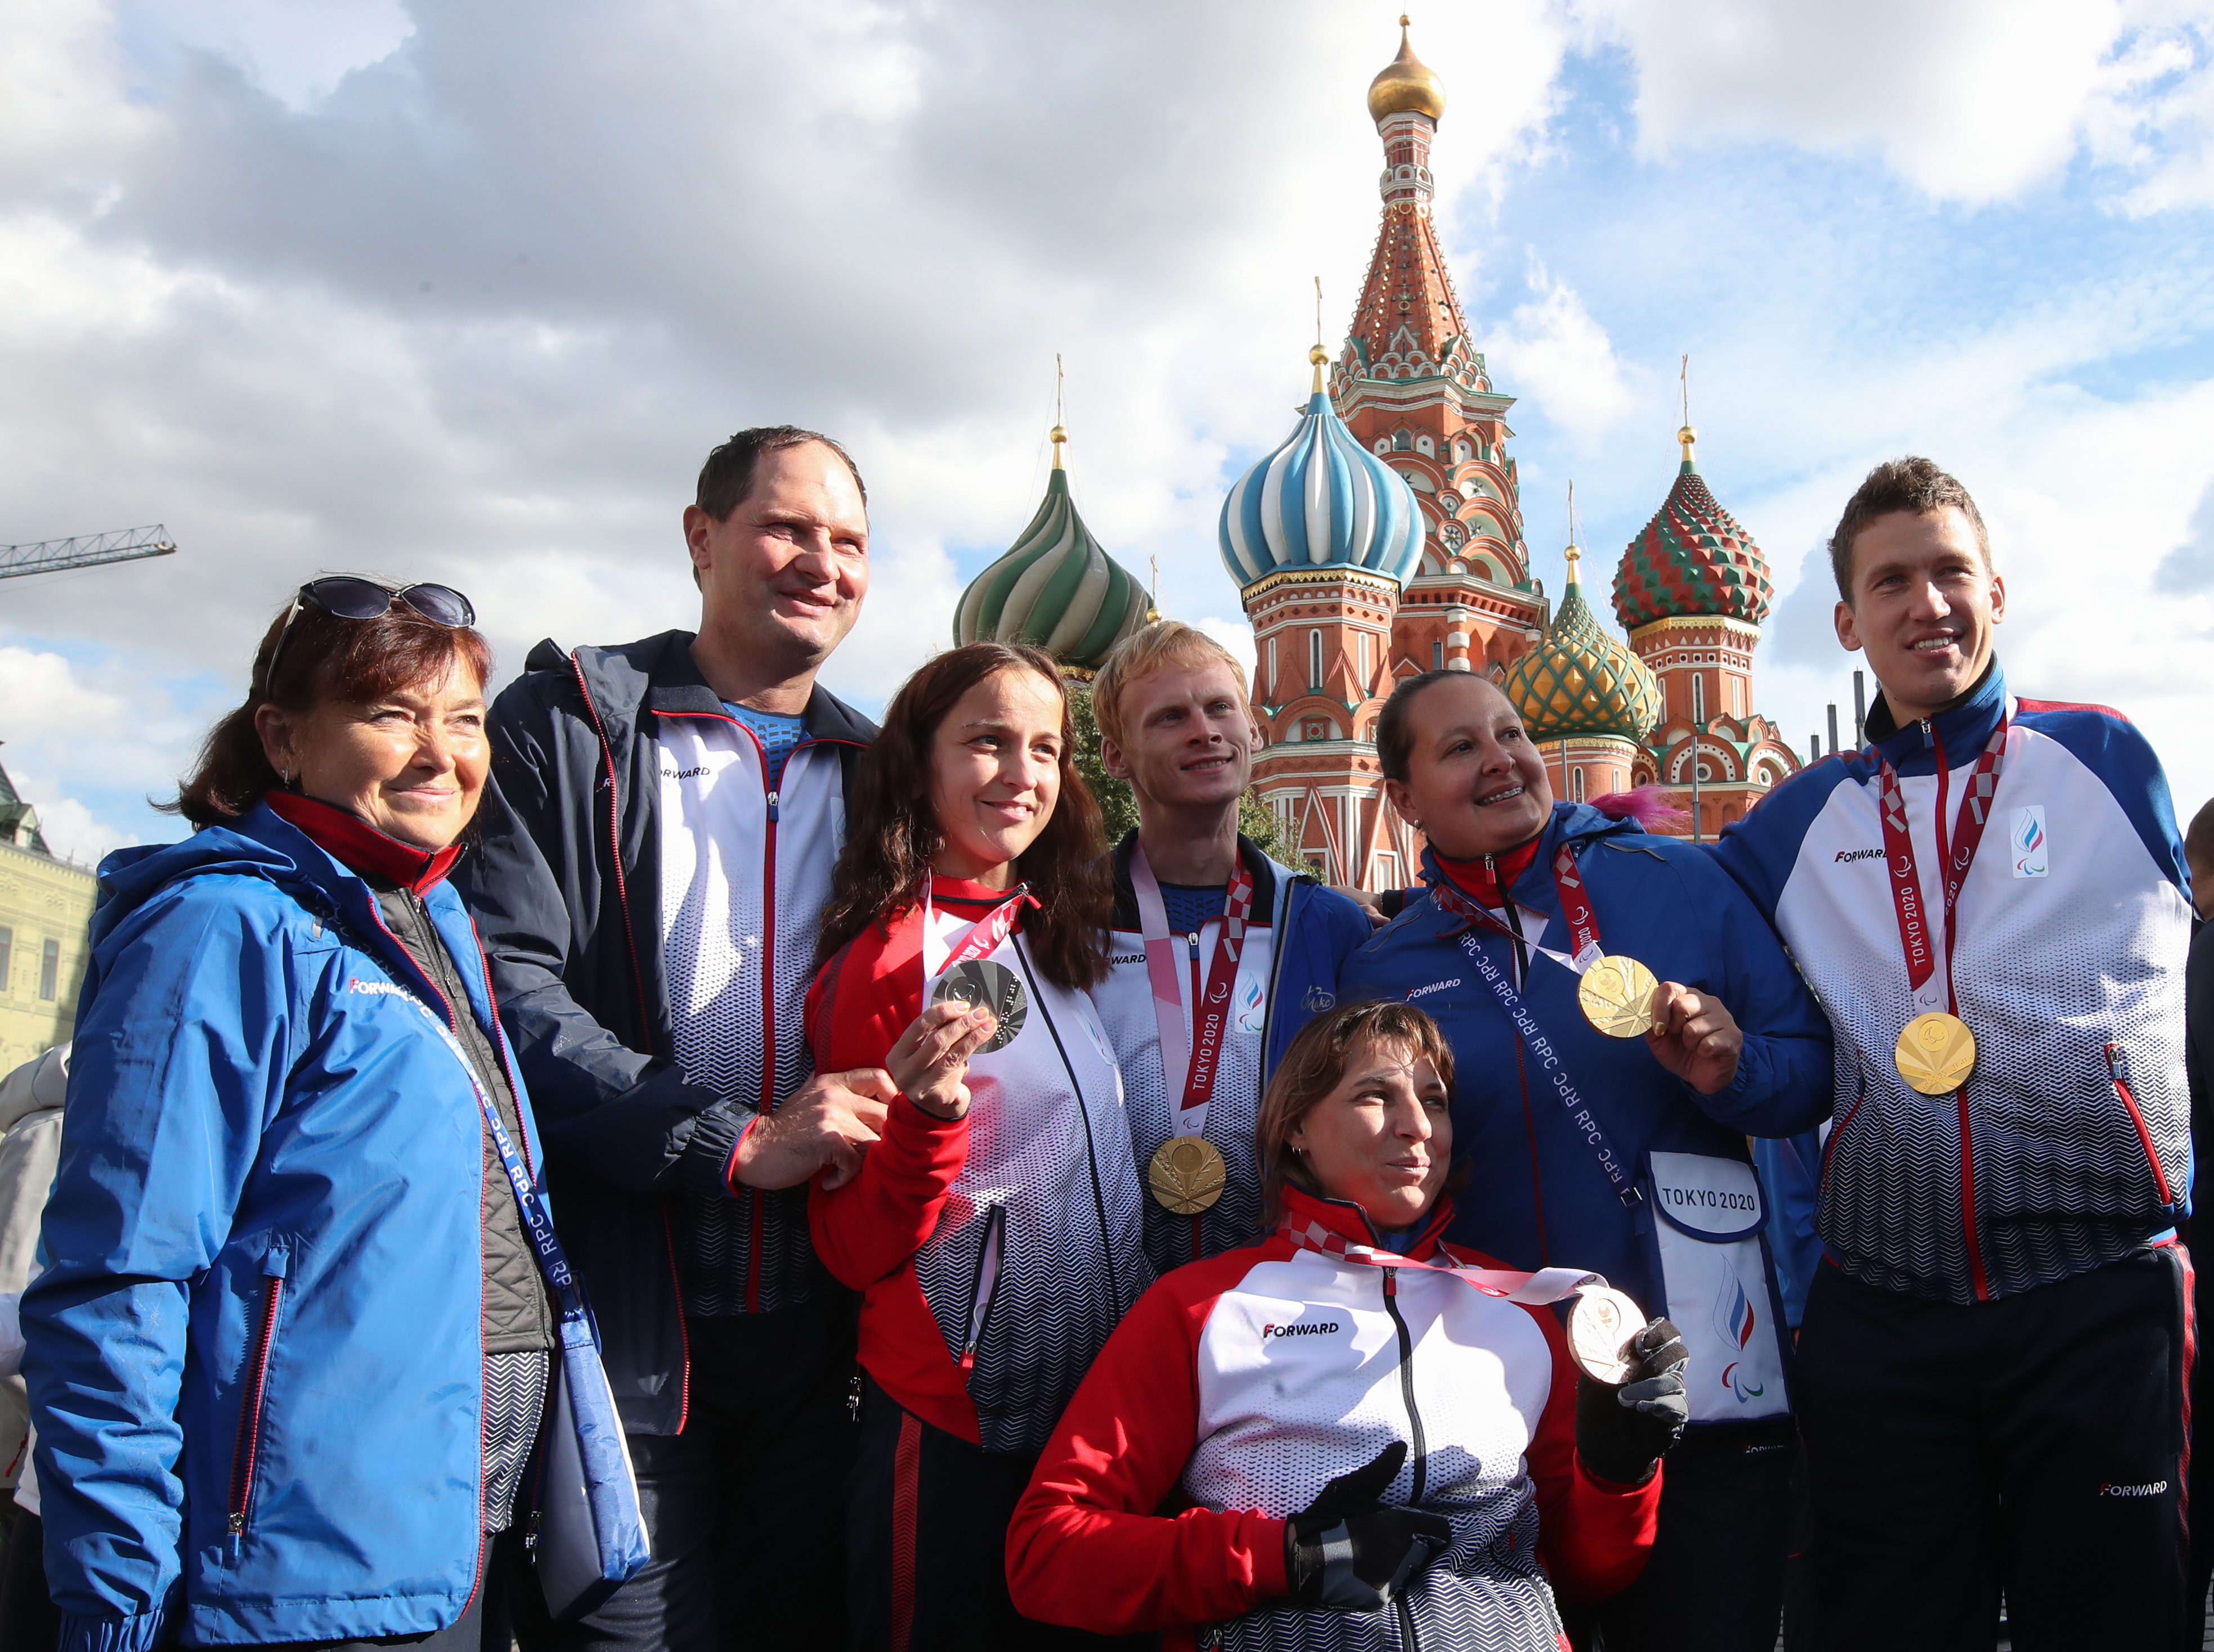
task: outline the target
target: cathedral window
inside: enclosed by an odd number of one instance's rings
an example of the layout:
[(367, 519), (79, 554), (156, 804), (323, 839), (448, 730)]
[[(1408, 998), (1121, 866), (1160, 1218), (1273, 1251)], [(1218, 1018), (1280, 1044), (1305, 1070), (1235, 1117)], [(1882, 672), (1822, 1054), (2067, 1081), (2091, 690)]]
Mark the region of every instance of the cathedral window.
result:
[(1270, 697), (1278, 701), (1281, 700), (1280, 673), (1278, 668), (1277, 637), (1270, 637), (1268, 645), (1268, 672), (1269, 683)]
[(1444, 645), (1441, 640), (1433, 642), (1433, 660), (1431, 670), (1442, 670), (1444, 667)]
[(1570, 778), (1570, 792), (1572, 801), (1581, 803), (1586, 800), (1586, 778), (1584, 766), (1577, 765), (1572, 770)]
[(1318, 691), (1324, 686), (1322, 633), (1319, 628), (1309, 631), (1309, 686), (1311, 690)]
[(1412, 451), (1414, 445), (1412, 433), (1404, 428), (1393, 432), (1392, 442), (1393, 449), (1397, 451)]

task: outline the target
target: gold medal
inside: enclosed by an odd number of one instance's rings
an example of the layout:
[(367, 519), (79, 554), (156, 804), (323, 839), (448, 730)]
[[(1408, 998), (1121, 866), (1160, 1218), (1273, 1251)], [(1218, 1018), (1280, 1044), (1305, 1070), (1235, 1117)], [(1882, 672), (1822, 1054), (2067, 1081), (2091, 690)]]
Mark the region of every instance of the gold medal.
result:
[(1581, 1290), (1569, 1318), (1568, 1338), (1571, 1355), (1581, 1369), (1595, 1381), (1615, 1387), (1628, 1383), (1639, 1362), (1629, 1344), (1647, 1323), (1642, 1310), (1628, 1294), (1609, 1287), (1593, 1285)]
[(1905, 1082), (1917, 1093), (1933, 1096), (1951, 1094), (1963, 1086), (1976, 1064), (1977, 1048), (1973, 1033), (1961, 1020), (1948, 1013), (1932, 1011), (1917, 1015), (1906, 1025), (1895, 1046), (1895, 1064)]
[(1147, 1174), (1150, 1191), (1157, 1201), (1172, 1215), (1197, 1216), (1217, 1204), (1226, 1186), (1227, 1169), (1223, 1155), (1214, 1143), (1199, 1136), (1181, 1136), (1165, 1142), (1151, 1157)]
[(1638, 960), (1622, 955), (1604, 955), (1594, 960), (1581, 977), (1577, 996), (1586, 1018), (1599, 1032), (1619, 1039), (1642, 1037), (1655, 1025), (1651, 1006), (1658, 984), (1650, 970)]

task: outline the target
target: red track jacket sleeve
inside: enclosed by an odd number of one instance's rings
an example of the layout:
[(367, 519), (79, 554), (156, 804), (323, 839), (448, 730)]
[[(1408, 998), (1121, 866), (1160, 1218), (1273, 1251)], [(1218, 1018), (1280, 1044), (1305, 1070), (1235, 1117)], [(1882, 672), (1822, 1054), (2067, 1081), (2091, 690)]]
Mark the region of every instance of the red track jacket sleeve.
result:
[(1196, 1442), (1199, 1410), (1196, 1369), (1198, 1340), (1217, 1297), (1253, 1266), (1258, 1253), (1246, 1248), (1177, 1271), (1158, 1283), (1132, 1308), (1090, 1369), (1043, 1453), (1009, 1526), (1007, 1571), (1015, 1606), (1026, 1617), (1111, 1636), (1220, 1622), (1287, 1592), (1282, 1521), (1256, 1513), (1188, 1509), (1171, 1517), (1156, 1513), (1174, 1491)]
[(1604, 1598), (1626, 1588), (1642, 1570), (1654, 1541), (1663, 1471), (1658, 1469), (1642, 1486), (1625, 1487), (1594, 1478), (1575, 1457), (1575, 1432), (1578, 1371), (1569, 1354), (1559, 1317), (1549, 1308), (1530, 1310), (1546, 1336), (1553, 1356), (1554, 1375), (1549, 1398), (1526, 1456), (1535, 1484), (1540, 1515), (1539, 1553), (1557, 1592), (1586, 1600)]
[[(810, 1227), (817, 1253), (833, 1275), (849, 1288), (865, 1290), (893, 1275), (913, 1259), (935, 1229), (946, 1195), (967, 1156), (968, 1119), (942, 1120), (902, 1098), (892, 1104), (882, 1138), (866, 1151), (859, 1175), (833, 1192), (816, 1185), (810, 1198)], [(827, 962), (808, 991), (806, 1027), (818, 1072), (883, 1066), (890, 1049), (922, 1009), (920, 910), (912, 908), (867, 930)]]

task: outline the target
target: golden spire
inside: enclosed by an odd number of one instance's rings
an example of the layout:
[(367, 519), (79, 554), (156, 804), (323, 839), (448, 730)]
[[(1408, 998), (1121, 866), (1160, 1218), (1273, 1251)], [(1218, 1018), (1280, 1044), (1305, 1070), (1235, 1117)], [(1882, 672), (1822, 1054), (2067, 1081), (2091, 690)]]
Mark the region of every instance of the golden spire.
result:
[(1152, 576), (1151, 588), (1146, 618), (1147, 625), (1157, 623), (1162, 619), (1158, 606), (1158, 589), (1159, 579), (1158, 554), (1149, 556), (1149, 564)]
[(1398, 56), (1373, 79), (1367, 95), (1367, 107), (1373, 120), (1379, 124), (1390, 114), (1411, 112), (1427, 114), (1434, 122), (1442, 115), (1446, 101), (1444, 85), (1436, 75), (1415, 56), (1409, 34), (1410, 18), (1401, 15), (1402, 40)]
[(1063, 373), (1061, 355), (1056, 352), (1056, 405), (1055, 423), (1049, 433), (1049, 440), (1053, 445), (1053, 457), (1052, 468), (1056, 471), (1063, 470), (1062, 446), (1068, 438), (1063, 422)]
[(1567, 584), (1572, 587), (1580, 583), (1579, 562), (1581, 554), (1575, 538), (1574, 485), (1571, 479), (1568, 485), (1569, 540), (1565, 552), (1567, 564)]
[(1324, 367), (1329, 358), (1323, 342), (1323, 295), (1319, 275), (1314, 277), (1317, 304), (1317, 338), (1309, 358), (1313, 366), (1313, 379), (1311, 393), (1321, 393), (1324, 389)]
[(1688, 405), (1688, 353), (1681, 357), (1679, 377), (1681, 388), (1683, 423), (1676, 436), (1683, 449), (1683, 462), (1687, 465), (1694, 462), (1693, 449), (1697, 436), (1690, 421)]

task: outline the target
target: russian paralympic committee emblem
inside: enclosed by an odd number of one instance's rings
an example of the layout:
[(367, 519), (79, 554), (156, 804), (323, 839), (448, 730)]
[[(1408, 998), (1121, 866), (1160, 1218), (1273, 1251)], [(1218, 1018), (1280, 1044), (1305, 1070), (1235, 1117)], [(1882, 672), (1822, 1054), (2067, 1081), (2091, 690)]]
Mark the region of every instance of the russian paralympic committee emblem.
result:
[[(1752, 1341), (1758, 1319), (1752, 1302), (1734, 1269), (1728, 1273), (1716, 1302), (1716, 1326), (1727, 1344), (1741, 1354)], [(1742, 1405), (1764, 1394), (1764, 1384), (1749, 1386), (1740, 1374), (1742, 1359), (1732, 1359), (1721, 1374), (1721, 1382)]]
[(2045, 806), (2030, 804), (2013, 810), (2010, 836), (2014, 878), (2035, 879), (2049, 876), (2047, 838)]

